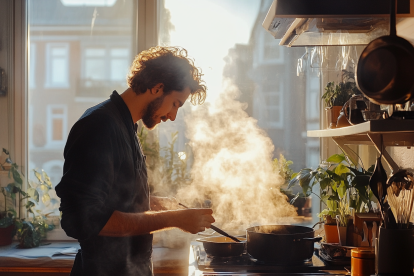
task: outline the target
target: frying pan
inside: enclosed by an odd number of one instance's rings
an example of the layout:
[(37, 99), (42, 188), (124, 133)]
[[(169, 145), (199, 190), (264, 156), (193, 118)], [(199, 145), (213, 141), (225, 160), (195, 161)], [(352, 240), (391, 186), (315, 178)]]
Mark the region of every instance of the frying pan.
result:
[(371, 101), (377, 104), (397, 104), (404, 103), (412, 97), (414, 92), (414, 79), (413, 75), (414, 69), (414, 48), (412, 44), (403, 38), (397, 36), (396, 31), (395, 0), (390, 0), (391, 4), (390, 15), (390, 35), (380, 37), (370, 42), (361, 54), (356, 70), (356, 82), (359, 89)]

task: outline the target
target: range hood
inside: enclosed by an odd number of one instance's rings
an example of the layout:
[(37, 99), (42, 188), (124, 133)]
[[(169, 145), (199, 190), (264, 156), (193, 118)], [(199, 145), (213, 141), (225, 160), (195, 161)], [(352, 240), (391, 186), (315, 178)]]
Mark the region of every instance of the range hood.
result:
[[(376, 38), (385, 35), (389, 35), (389, 20), (390, 0), (274, 0), (262, 25), (271, 35), (280, 40), (280, 45), (291, 47), (296, 46), (365, 45)], [(397, 0), (397, 34), (411, 41), (414, 41), (414, 29), (408, 26), (414, 26), (414, 0)]]

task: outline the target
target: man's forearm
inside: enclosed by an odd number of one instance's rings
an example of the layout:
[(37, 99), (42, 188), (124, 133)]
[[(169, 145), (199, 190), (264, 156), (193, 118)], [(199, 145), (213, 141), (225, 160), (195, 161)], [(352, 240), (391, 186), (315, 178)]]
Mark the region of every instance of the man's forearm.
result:
[(123, 237), (127, 236), (131, 236), (149, 233), (164, 229), (169, 228), (175, 227), (173, 220), (174, 215), (172, 211), (152, 212), (150, 211), (142, 213), (126, 213), (115, 211), (114, 212), (104, 227), (98, 235), (104, 236)]
[(138, 235), (149, 233), (174, 227), (177, 227), (187, 232), (195, 234), (195, 233), (203, 231), (211, 225), (214, 221), (211, 209), (185, 209), (181, 210), (176, 210), (156, 212), (149, 211), (142, 213), (126, 213), (115, 211), (113, 213), (104, 227), (100, 232), (99, 235), (103, 236), (122, 237)]

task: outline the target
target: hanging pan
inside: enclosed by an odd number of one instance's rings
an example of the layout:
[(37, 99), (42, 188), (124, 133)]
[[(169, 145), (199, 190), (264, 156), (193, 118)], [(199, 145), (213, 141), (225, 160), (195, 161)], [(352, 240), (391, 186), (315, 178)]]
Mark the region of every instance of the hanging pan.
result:
[(390, 15), (390, 35), (380, 37), (370, 42), (361, 54), (356, 70), (356, 82), (358, 87), (363, 94), (373, 102), (377, 104), (399, 104), (404, 103), (414, 96), (414, 79), (413, 75), (414, 69), (414, 48), (412, 44), (403, 38), (397, 36), (396, 31), (396, 11), (395, 0), (390, 0), (391, 4)]

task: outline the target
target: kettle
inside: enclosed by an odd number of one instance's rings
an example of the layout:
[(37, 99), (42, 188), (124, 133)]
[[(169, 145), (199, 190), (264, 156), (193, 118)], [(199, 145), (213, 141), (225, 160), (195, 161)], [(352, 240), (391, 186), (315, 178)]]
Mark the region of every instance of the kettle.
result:
[(363, 111), (368, 110), (366, 109), (373, 110), (380, 109), (380, 106), (372, 103), (362, 95), (354, 95), (345, 103), (344, 107), (344, 111), (347, 119), (350, 124), (353, 125), (365, 122), (365, 120), (363, 116)]

